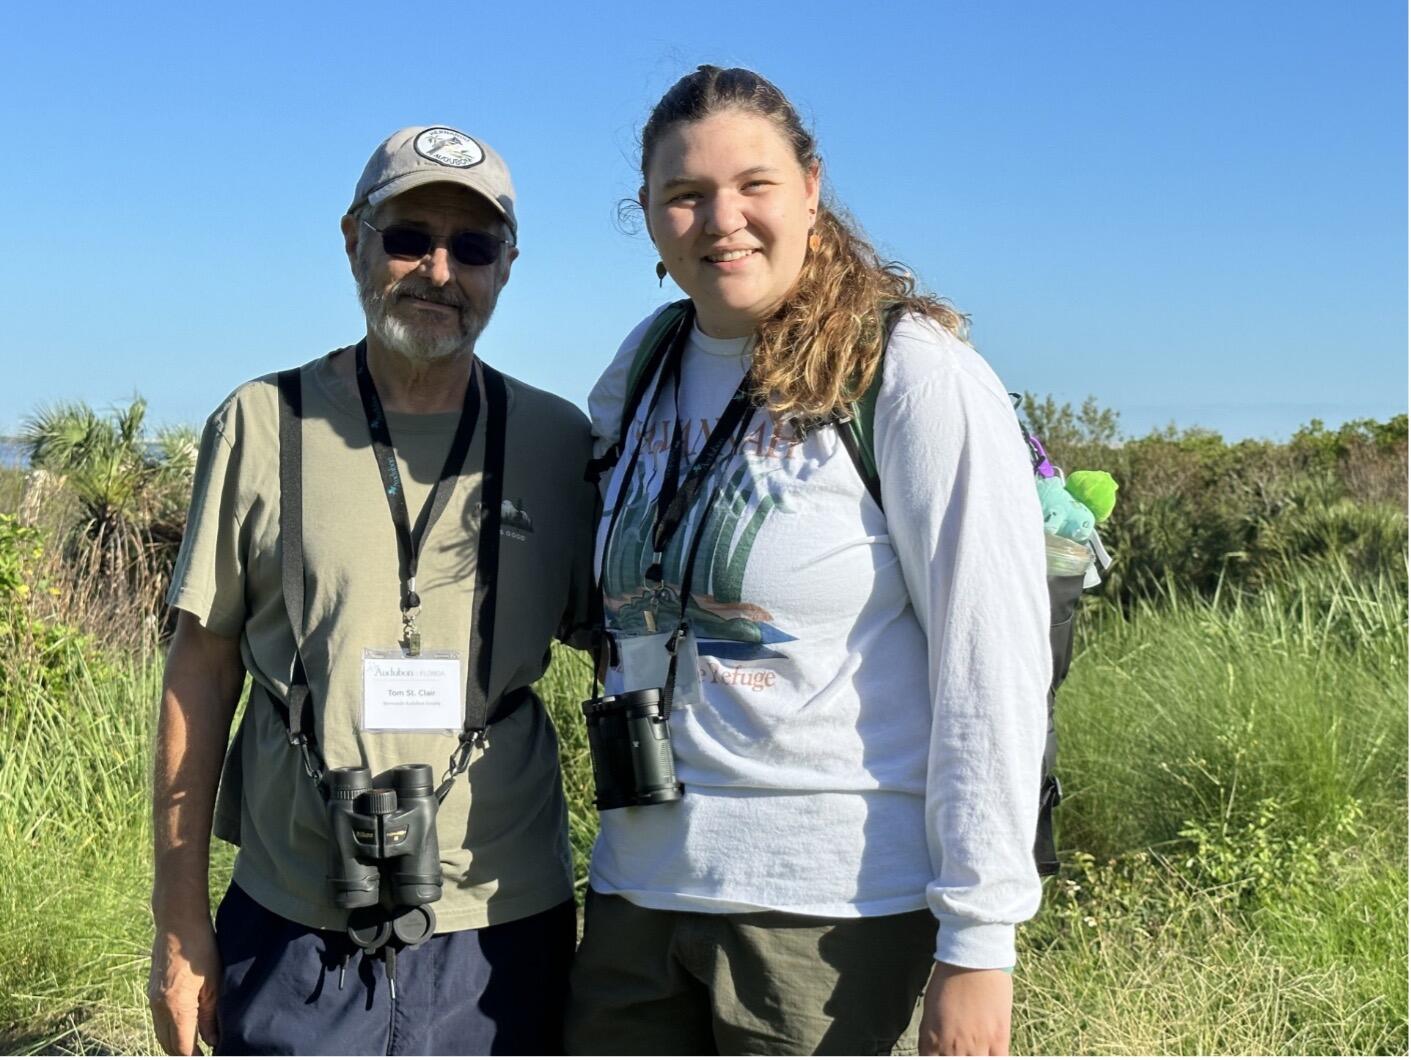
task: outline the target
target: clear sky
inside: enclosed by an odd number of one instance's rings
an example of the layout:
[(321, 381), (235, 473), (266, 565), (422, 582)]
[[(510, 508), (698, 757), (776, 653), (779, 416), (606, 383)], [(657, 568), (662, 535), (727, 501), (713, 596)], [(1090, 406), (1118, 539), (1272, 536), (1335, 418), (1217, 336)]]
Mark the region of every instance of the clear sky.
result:
[(1089, 393), (1120, 411), (1129, 433), (1169, 421), (1281, 438), (1310, 418), (1384, 417), (1407, 409), (1407, 14), (1402, 0), (1135, 3), (908, 0), (898, 3), (629, 4), (135, 3), (12, 4), (0, 44), (0, 190), (6, 221), (0, 265), (0, 433), (42, 403), (75, 398), (103, 407), (141, 392), (156, 422), (198, 422), (238, 383), (356, 340), (362, 325), (337, 227), (367, 155), (391, 131), (406, 124), (448, 123), (486, 140), (508, 159), (518, 188), (522, 254), (480, 351), (493, 365), (580, 403), (630, 325), (675, 289), (658, 290), (648, 239), (618, 228), (615, 205), (637, 189), (635, 136), (658, 95), (698, 62), (754, 66), (792, 96), (819, 136), (831, 189), (882, 247), (973, 318), (973, 341), (1009, 386), (1077, 401)]

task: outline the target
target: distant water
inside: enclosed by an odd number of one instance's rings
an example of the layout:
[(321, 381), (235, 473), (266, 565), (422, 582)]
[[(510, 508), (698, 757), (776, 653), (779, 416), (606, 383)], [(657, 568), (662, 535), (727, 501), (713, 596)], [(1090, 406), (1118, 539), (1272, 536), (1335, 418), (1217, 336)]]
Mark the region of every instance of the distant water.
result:
[(15, 440), (0, 438), (0, 468), (11, 469), (24, 469), (28, 467), (28, 457), (25, 447)]
[[(25, 470), (29, 468), (27, 449), (25, 445), (13, 438), (0, 437), (0, 469), (12, 469)], [(148, 442), (147, 447), (148, 455), (157, 456), (161, 453), (160, 446), (154, 442)]]

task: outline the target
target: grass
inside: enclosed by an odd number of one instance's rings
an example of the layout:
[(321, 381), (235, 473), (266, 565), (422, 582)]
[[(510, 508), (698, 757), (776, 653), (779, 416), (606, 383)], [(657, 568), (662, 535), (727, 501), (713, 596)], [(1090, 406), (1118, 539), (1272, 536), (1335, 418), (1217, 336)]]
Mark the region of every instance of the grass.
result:
[(1360, 588), (1332, 573), (1317, 581), (1308, 577), (1256, 596), (1203, 602), (1189, 597), (1139, 605), (1129, 613), (1098, 607), (1085, 617), (1083, 643), (1059, 702), (1062, 765), (1069, 778), (1064, 840), (1104, 858), (1176, 838), (1187, 820), (1228, 823), (1252, 817), (1261, 801), (1276, 800), (1282, 826), (1303, 835), (1318, 835), (1352, 802), (1392, 818), (1406, 798), (1406, 601), (1390, 586)]
[(1292, 578), (1279, 590), (1212, 603), (1176, 598), (1126, 614), (1107, 608), (1088, 615), (1081, 652), (1060, 700), (1061, 764), (1070, 782), (1060, 825), (1069, 863), (1038, 917), (1023, 929), (1017, 977), (1016, 1049), (1035, 1053), (1404, 1054), (1407, 1048), (1406, 601), (1393, 586), (1358, 588), (1334, 570)]
[[(1123, 613), (1100, 605), (1083, 617), (1078, 658), (1060, 700), (1061, 766), (1069, 794), (1060, 813), (1060, 839), (1068, 861), (1037, 918), (1022, 928), (1016, 977), (1015, 1050), (1048, 1053), (1405, 1053), (1407, 1049), (1406, 599), (1394, 585), (1359, 586), (1335, 570), (1291, 576), (1279, 590), (1203, 603), (1179, 596)], [(73, 641), (63, 646), (44, 681), (22, 673), (24, 652), (8, 652), (10, 693), (0, 708), (0, 1052), (153, 1051), (144, 998), (149, 931), (149, 757), (160, 660), (148, 655), (114, 660)], [(583, 656), (560, 649), (540, 687), (559, 726), (579, 883), (595, 827), (586, 750), (577, 709), (589, 679)]]
[(146, 969), (151, 940), (147, 906), (150, 887), (150, 750), (153, 712), (159, 685), (156, 660), (137, 658), (122, 666), (94, 666), (76, 644), (70, 644), (62, 662), (66, 680), (59, 689), (37, 683), (13, 689), (0, 714), (0, 950), (0, 1052), (153, 1051), (157, 1045), (147, 1031), (145, 993)]

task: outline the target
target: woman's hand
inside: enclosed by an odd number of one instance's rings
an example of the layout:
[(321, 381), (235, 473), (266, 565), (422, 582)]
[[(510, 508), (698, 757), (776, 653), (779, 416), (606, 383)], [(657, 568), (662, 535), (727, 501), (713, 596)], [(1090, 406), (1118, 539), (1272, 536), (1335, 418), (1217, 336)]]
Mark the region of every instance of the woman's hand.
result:
[(923, 1001), (924, 1008), (918, 1043), (919, 1055), (1007, 1055), (1009, 1051), (1012, 999), (1012, 976), (1004, 970), (969, 969), (936, 962)]

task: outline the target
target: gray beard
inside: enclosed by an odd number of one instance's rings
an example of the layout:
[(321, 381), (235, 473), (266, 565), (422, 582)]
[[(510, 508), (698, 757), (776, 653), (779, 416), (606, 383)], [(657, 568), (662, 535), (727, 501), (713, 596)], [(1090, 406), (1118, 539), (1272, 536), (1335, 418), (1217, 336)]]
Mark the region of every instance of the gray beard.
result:
[[(482, 315), (462, 299), (449, 297), (444, 289), (432, 287), (409, 275), (388, 291), (376, 289), (367, 279), (367, 270), (360, 269), (357, 279), (358, 296), (365, 315), (369, 333), (392, 352), (412, 361), (431, 362), (473, 352), (475, 343), (489, 322), (489, 312)], [(447, 333), (444, 329), (419, 328), (398, 316), (394, 311), (397, 299), (410, 293), (455, 306), (458, 310), (460, 326), (457, 333)]]

